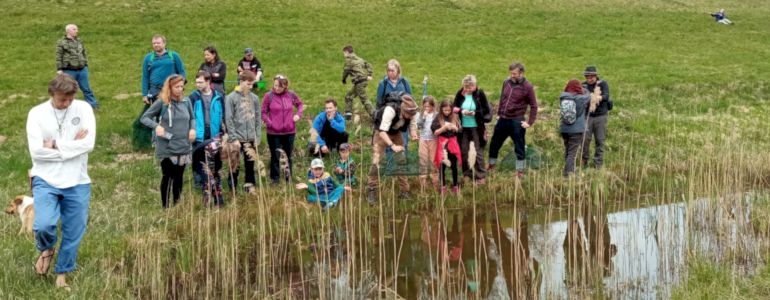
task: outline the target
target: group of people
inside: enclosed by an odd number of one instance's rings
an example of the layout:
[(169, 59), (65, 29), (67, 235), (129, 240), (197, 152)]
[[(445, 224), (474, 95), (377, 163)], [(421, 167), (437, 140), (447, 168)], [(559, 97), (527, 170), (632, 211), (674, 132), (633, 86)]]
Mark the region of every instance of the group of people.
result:
[[(381, 157), (408, 150), (408, 140), (419, 141), (420, 183), (424, 189), (432, 183), (441, 193), (460, 191), (459, 171), (468, 183), (484, 184), (487, 172), (495, 169), (500, 148), (509, 137), (513, 140), (516, 157), (516, 177), (524, 177), (526, 165), (525, 131), (536, 123), (538, 104), (533, 86), (524, 76), (524, 65), (517, 62), (509, 65), (510, 76), (503, 83), (497, 110), (497, 121), (491, 136), (488, 165), (484, 161), (488, 134), (485, 126), (493, 120), (493, 107), (473, 74), (465, 76), (454, 98), (447, 98), (440, 102), (423, 91), (420, 112), (408, 80), (401, 75), (401, 64), (393, 58), (386, 63), (386, 74), (378, 84), (375, 105), (369, 102), (366, 88), (373, 75), (372, 65), (355, 54), (352, 45), (342, 49), (345, 59), (341, 83), (351, 77), (353, 86), (345, 96), (345, 114), (339, 113), (336, 100), (329, 98), (314, 119), (310, 150), (313, 157), (305, 181), (294, 186), (308, 191), (307, 201), (319, 203), (324, 209), (335, 206), (344, 193), (357, 184), (355, 163), (345, 124), (353, 115), (353, 100), (357, 97), (373, 122), (372, 155), (367, 184), (367, 201), (377, 204)], [(167, 49), (165, 36), (155, 34), (152, 38), (153, 50), (144, 57), (142, 68), (142, 92), (145, 108), (140, 123), (153, 130), (155, 153), (162, 170), (160, 190), (162, 207), (166, 208), (179, 202), (186, 165), (192, 164), (195, 185), (202, 189), (204, 204), (219, 207), (224, 205), (220, 170), (227, 161), (227, 184), (234, 193), (238, 184), (241, 156), (244, 164), (244, 193), (256, 193), (255, 162), (260, 159), (257, 150), (265, 126), (270, 156), (270, 179), (273, 184), (291, 180), (296, 124), (303, 116), (303, 101), (291, 88), (288, 77), (280, 74), (273, 77), (271, 88), (259, 99), (253, 85), (263, 77), (262, 66), (248, 47), (238, 65), (238, 86), (230, 93), (225, 90), (227, 67), (214, 47), (204, 48), (204, 60), (195, 76), (195, 90), (185, 96), (186, 73), (180, 55)], [(55, 270), (57, 286), (68, 288), (64, 275), (74, 269), (79, 244), (85, 231), (90, 197), (90, 179), (87, 173), (88, 154), (94, 147), (96, 131), (93, 110), (100, 108), (88, 84), (88, 61), (76, 24), (65, 26), (65, 35), (57, 44), (57, 77), (50, 82), (48, 92), (52, 98), (30, 110), (27, 122), (27, 134), (33, 165), (31, 174), (36, 216), (33, 228), (39, 255), (34, 271), (42, 275), (47, 273), (56, 249), (57, 224), (61, 218), (63, 240)], [(561, 130), (565, 148), (565, 177), (574, 172), (577, 149), (582, 149), (582, 164), (588, 166), (590, 141), (595, 138), (596, 148), (593, 163), (596, 168), (602, 167), (608, 112), (612, 107), (607, 82), (599, 79), (595, 66), (588, 66), (584, 73), (585, 81), (570, 80), (560, 96)], [(409, 181), (402, 176), (398, 178), (402, 198), (409, 199)], [(327, 172), (322, 158), (336, 152), (332, 173)], [(82, 90), (87, 101), (73, 100), (78, 89)], [(447, 184), (446, 169), (451, 171), (451, 184)]]

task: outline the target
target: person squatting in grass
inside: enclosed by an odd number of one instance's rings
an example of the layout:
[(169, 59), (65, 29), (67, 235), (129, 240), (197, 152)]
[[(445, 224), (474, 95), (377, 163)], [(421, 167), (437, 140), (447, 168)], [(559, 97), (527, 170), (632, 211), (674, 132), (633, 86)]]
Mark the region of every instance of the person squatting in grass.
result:
[(614, 107), (610, 97), (609, 87), (607, 81), (599, 79), (597, 70), (595, 66), (587, 66), (584, 72), (585, 81), (583, 82), (583, 86), (587, 91), (592, 93), (592, 99), (596, 94), (596, 88), (598, 85), (601, 97), (598, 103), (592, 102), (588, 109), (589, 111), (582, 149), (582, 167), (589, 167), (591, 139), (595, 139), (595, 151), (593, 160), (593, 164), (596, 169), (600, 169), (603, 165), (604, 151), (604, 147), (607, 131), (608, 115), (609, 111)]
[[(484, 151), (486, 144), (486, 123), (490, 122), (492, 118), (491, 108), (484, 91), (477, 88), (477, 78), (473, 75), (466, 75), (462, 81), (462, 87), (455, 95), (453, 106), (460, 109), (460, 121), (462, 125), (460, 137), (460, 144), (462, 151), (462, 155), (467, 158), (467, 163), (462, 164), (464, 177), (467, 181), (476, 180), (477, 184), (485, 184), (486, 170), (484, 162)], [(475, 157), (470, 157), (470, 143), (474, 144)], [(474, 164), (470, 163), (475, 160)]]
[(179, 201), (183, 185), (183, 176), (186, 165), (192, 162), (191, 146), (196, 137), (196, 122), (191, 103), (183, 95), (185, 80), (181, 75), (171, 75), (165, 81), (158, 97), (161, 101), (155, 101), (143, 115), (141, 120), (144, 125), (155, 130), (156, 137), (156, 157), (160, 162), (162, 173), (160, 188), (162, 205), (163, 209), (169, 207), (169, 190), (171, 190), (173, 198), (173, 204), (176, 205)]
[(336, 161), (335, 165), (334, 172), (338, 181), (347, 186), (357, 186), (357, 180), (355, 175), (357, 168), (357, 164), (351, 156), (351, 147), (349, 143), (344, 143), (339, 146), (339, 150), (340, 158)]
[[(390, 59), (386, 65), (386, 75), (378, 84), (376, 100), (376, 109), (379, 109), (383, 104), (387, 95), (392, 92), (401, 92), (412, 95), (411, 87), (409, 81), (401, 75), (401, 71), (402, 71), (400, 63), (395, 59)], [(408, 154), (408, 146), (410, 137), (408, 128), (403, 128), (401, 132), (404, 142), (405, 153), (406, 151)], [(392, 155), (392, 151), (390, 149), (386, 149), (387, 155)], [(412, 136), (412, 140), (418, 140), (418, 136)]]
[[(311, 156), (326, 156), (333, 150), (337, 150), (340, 145), (348, 142), (349, 135), (346, 131), (346, 123), (344, 117), (337, 111), (337, 102), (332, 98), (328, 98), (324, 103), (324, 111), (320, 112), (313, 120), (312, 127), (318, 135), (315, 141), (311, 140), (308, 141), (308, 149)], [(318, 149), (315, 148), (318, 144)]]
[[(493, 134), (490, 143), (488, 170), (493, 170), (497, 161), (500, 148), (509, 137), (513, 140), (516, 157), (516, 176), (520, 178), (524, 176), (524, 172), (526, 165), (525, 137), (526, 129), (534, 125), (537, 117), (538, 107), (536, 96), (533, 86), (524, 76), (525, 68), (523, 64), (518, 62), (513, 62), (509, 67), (510, 77), (504, 81), (501, 91), (500, 101), (498, 105), (498, 120), (494, 128)], [(529, 118), (525, 121), (524, 116), (527, 111), (529, 107)]]
[(243, 157), (245, 178), (243, 187), (245, 192), (252, 194), (256, 193), (255, 163), (257, 159), (257, 147), (261, 141), (262, 116), (259, 112), (260, 105), (258, 96), (251, 92), (255, 79), (255, 74), (248, 70), (242, 72), (239, 76), (239, 91), (234, 91), (225, 97), (225, 121), (228, 139), (221, 149), (228, 162), (229, 169), (228, 186), (233, 193), (237, 189), (240, 163), (239, 152)]
[(366, 91), (368, 81), (372, 80), (373, 69), (371, 65), (363, 59), (355, 55), (352, 45), (347, 45), (342, 49), (345, 59), (345, 63), (342, 74), (342, 81), (343, 85), (347, 83), (348, 75), (352, 78), (353, 87), (349, 90), (345, 96), (345, 117), (348, 121), (352, 119), (353, 103), (355, 97), (359, 98), (364, 108), (369, 116), (374, 120), (374, 110), (368, 98)]
[(445, 173), (447, 167), (451, 167), (452, 179), (452, 185), (451, 189), (452, 193), (459, 193), (458, 176), (458, 165), (463, 166), (462, 159), (463, 155), (457, 139), (462, 129), (458, 115), (460, 108), (453, 108), (449, 100), (443, 100), (440, 105), (438, 115), (433, 121), (431, 127), (432, 132), (438, 139), (437, 143), (438, 147), (435, 149), (433, 163), (437, 170), (440, 166), (439, 179), (441, 186), (441, 193), (444, 194), (447, 190)]
[(208, 205), (212, 195), (214, 204), (220, 207), (224, 204), (221, 181), (220, 171), (222, 167), (222, 161), (219, 154), (221, 136), (224, 130), (225, 113), (224, 108), (224, 96), (218, 91), (211, 89), (211, 74), (206, 71), (198, 71), (195, 80), (196, 89), (186, 98), (193, 106), (194, 115), (196, 120), (196, 136), (193, 148), (192, 166), (195, 188), (202, 189), (204, 205)]
[(204, 49), (204, 62), (200, 66), (198, 70), (201, 71), (205, 71), (209, 72), (211, 79), (211, 88), (215, 90), (224, 95), (225, 93), (225, 88), (224, 83), (226, 78), (227, 68), (226, 64), (221, 60), (215, 47), (209, 46)]
[(279, 184), (279, 163), (280, 154), (278, 150), (280, 148), (286, 153), (288, 161), (288, 174), (284, 174), (287, 182), (291, 179), (293, 145), (295, 137), (296, 129), (295, 123), (302, 117), (303, 109), (303, 102), (294, 91), (289, 90), (290, 83), (288, 78), (284, 75), (278, 75), (274, 77), (272, 90), (264, 95), (261, 110), (261, 115), (266, 127), (268, 145), (270, 150), (270, 179), (272, 184)]
[(423, 111), (416, 116), (416, 124), (420, 131), (419, 148), (418, 153), (420, 170), (419, 181), (422, 190), (426, 191), (429, 177), (434, 187), (438, 189), (438, 183), (437, 170), (432, 163), (436, 153), (437, 143), (437, 138), (433, 132), (432, 125), (437, 114), (435, 107), (435, 98), (432, 96), (426, 96), (422, 101)]
[(243, 58), (239, 61), (237, 69), (239, 75), (244, 71), (248, 70), (254, 73), (257, 81), (263, 80), (263, 72), (261, 63), (254, 54), (253, 48), (245, 48)]
[(157, 99), (159, 93), (162, 88), (165, 81), (170, 75), (177, 74), (186, 79), (186, 74), (184, 65), (178, 53), (166, 49), (166, 39), (163, 35), (157, 34), (152, 37), (152, 43), (153, 51), (147, 54), (144, 58), (142, 66), (142, 85), (141, 89), (143, 97), (143, 102), (148, 106)]
[[(372, 164), (368, 176), (368, 190), (367, 199), (369, 203), (373, 205), (377, 202), (380, 172), (379, 167), (380, 160), (386, 148), (390, 147), (395, 154), (404, 151), (403, 142), (403, 137), (401, 134), (401, 128), (405, 126), (413, 128), (413, 132), (416, 128), (413, 124), (413, 120), (417, 110), (417, 106), (411, 95), (403, 94), (399, 101), (391, 101), (387, 100), (383, 107), (377, 110), (374, 120), (374, 128), (372, 142)], [(405, 200), (410, 198), (409, 190), (409, 184), (405, 176), (398, 176), (400, 191), (399, 198)]]
[(308, 193), (306, 200), (311, 203), (318, 203), (324, 210), (336, 206), (341, 198), (343, 197), (345, 191), (351, 191), (350, 186), (345, 186), (341, 184), (333, 177), (329, 173), (324, 171), (324, 163), (320, 158), (316, 158), (311, 161), (311, 166), (308, 172), (308, 181), (305, 183), (299, 183), (295, 185), (295, 189), (307, 189)]
[(80, 38), (78, 38), (78, 26), (74, 24), (69, 24), (65, 26), (65, 36), (58, 41), (56, 49), (56, 59), (57, 73), (71, 75), (77, 82), (79, 87), (82, 92), (86, 102), (90, 104), (93, 109), (98, 109), (99, 105), (94, 95), (90, 86), (89, 79), (88, 62), (86, 50)]
[(586, 128), (586, 120), (587, 106), (591, 97), (590, 93), (584, 89), (580, 82), (576, 79), (572, 79), (566, 85), (564, 90), (559, 97), (559, 105), (561, 113), (560, 120), (560, 133), (563, 140), (565, 155), (565, 163), (562, 176), (567, 177), (574, 173), (578, 150), (581, 148), (584, 132)]
[(91, 106), (85, 101), (73, 100), (79, 86), (71, 76), (59, 74), (48, 85), (49, 100), (36, 106), (29, 111), (26, 127), (28, 144), (32, 165), (31, 173), (35, 215), (33, 226), (36, 247), (40, 254), (34, 265), (35, 272), (40, 275), (47, 275), (54, 255), (57, 238), (57, 225), (61, 219), (61, 242), (59, 255), (54, 270), (57, 275), (55, 283), (56, 287), (70, 290), (66, 280), (66, 274), (75, 271), (78, 250), (86, 229), (91, 193), (91, 182), (88, 172), (88, 155), (94, 148), (96, 133), (95, 119)]

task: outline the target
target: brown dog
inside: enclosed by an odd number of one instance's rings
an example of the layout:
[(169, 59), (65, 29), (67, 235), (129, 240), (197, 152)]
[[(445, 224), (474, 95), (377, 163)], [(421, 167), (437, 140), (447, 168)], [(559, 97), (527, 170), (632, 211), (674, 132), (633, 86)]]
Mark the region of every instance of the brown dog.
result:
[(9, 205), (5, 210), (6, 213), (12, 215), (16, 214), (20, 217), (22, 225), (20, 229), (19, 234), (24, 233), (32, 234), (32, 231), (35, 213), (34, 212), (34, 198), (22, 195), (21, 195), (14, 198)]

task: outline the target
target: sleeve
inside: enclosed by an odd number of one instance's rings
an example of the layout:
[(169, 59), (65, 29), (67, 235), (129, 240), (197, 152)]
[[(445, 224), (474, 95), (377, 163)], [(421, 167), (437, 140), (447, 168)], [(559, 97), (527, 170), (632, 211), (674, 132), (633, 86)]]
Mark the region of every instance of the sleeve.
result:
[(529, 98), (530, 111), (528, 120), (526, 121), (528, 122), (530, 126), (534, 124), (537, 118), (538, 109), (538, 105), (535, 92), (534, 89), (531, 84), (530, 84), (528, 88), (528, 93), (527, 97)]
[(480, 105), (479, 112), (484, 123), (488, 123), (492, 121), (492, 117), (491, 108), (489, 104), (489, 102), (484, 91), (483, 90), (479, 90), (479, 103)]
[(224, 116), (225, 126), (226, 130), (229, 135), (231, 140), (236, 138), (233, 135), (235, 134), (234, 115), (234, 110), (232, 107), (232, 98), (229, 94), (224, 100), (224, 112), (225, 110)]
[(82, 53), (83, 57), (86, 63), (86, 65), (88, 64), (88, 60), (87, 51), (84, 45), (83, 44), (82, 50), (83, 48)]
[(341, 133), (345, 132), (346, 128), (346, 124), (345, 120), (340, 113), (336, 113), (334, 117), (330, 122), (331, 127), (336, 130), (336, 131)]
[(350, 74), (351, 72), (351, 68), (350, 61), (347, 57), (345, 60), (345, 63), (343, 67), (342, 76), (342, 81), (345, 81)]
[(303, 103), (299, 96), (292, 92), (292, 98), (293, 104), (297, 109), (297, 113), (295, 114), (301, 118), (303, 114)]
[(309, 195), (317, 195), (318, 191), (317, 193), (316, 185), (308, 180), (307, 182), (306, 180), (307, 187), (307, 191)]
[(47, 161), (63, 161), (59, 151), (52, 149), (43, 147), (44, 142), (48, 137), (43, 136), (43, 131), (39, 123), (40, 118), (35, 115), (36, 110), (34, 109), (29, 112), (26, 127), (29, 151), (32, 160)]
[(431, 130), (434, 134), (435, 136), (435, 132), (440, 128), (441, 128), (439, 117), (438, 116), (434, 118), (432, 123), (431, 126)]
[(355, 175), (357, 167), (357, 163), (354, 160), (350, 159), (347, 169), (348, 173), (350, 176), (351, 177)]
[(256, 134), (254, 143), (258, 146), (261, 142), (262, 126), (262, 120), (261, 113), (256, 113), (256, 111), (260, 108), (259, 97), (256, 95), (252, 93), (251, 96), (253, 100), (254, 98), (254, 103), (255, 121), (256, 129), (255, 127)]
[(415, 118), (411, 118), (413, 119), (410, 119), (410, 123), (408, 127), (411, 136), (419, 136), (418, 134), (417, 127), (417, 123)]
[(159, 123), (155, 121), (155, 118), (158, 117), (162, 109), (163, 101), (159, 99), (153, 103), (144, 113), (141, 118), (141, 123), (149, 128), (153, 129), (160, 125)]
[(364, 66), (367, 72), (367, 76), (372, 76), (373, 74), (373, 67), (368, 62), (364, 61)]
[(189, 129), (196, 130), (196, 118), (192, 105), (191, 101), (187, 100), (187, 105), (189, 116), (190, 116), (189, 121)]
[(263, 71), (262, 68), (261, 62), (255, 57), (254, 60), (257, 66), (257, 72), (261, 72)]
[(180, 75), (187, 80), (187, 78), (184, 64), (183, 63), (180, 56), (179, 57), (179, 53), (175, 53), (174, 57), (175, 65), (178, 66), (178, 70), (179, 74)]
[(61, 40), (57, 42), (56, 51), (56, 66), (57, 70), (63, 70), (65, 66), (63, 61), (64, 51), (62, 40)]
[(460, 89), (456, 94), (453, 103), (453, 107), (461, 108), (464, 101), (464, 97), (462, 94), (462, 89)]
[(386, 106), (383, 112), (381, 123), (379, 127), (380, 132), (381, 131), (388, 131), (391, 125), (392, 121), (395, 116), (395, 111), (392, 107), (388, 106)]
[(142, 95), (143, 97), (148, 95), (149, 87), (149, 75), (150, 77), (149, 68), (149, 55), (146, 55), (143, 61), (142, 68), (142, 82), (141, 89)]
[(609, 87), (606, 81), (602, 81), (600, 85), (601, 89), (602, 101), (610, 101), (610, 94)]
[(315, 117), (313, 121), (312, 128), (316, 130), (317, 134), (316, 143), (321, 147), (325, 146), (326, 144), (325, 140), (323, 138), (320, 133), (321, 133), (324, 121), (323, 118), (324, 118), (326, 113), (322, 112), (317, 116)]
[(376, 103), (377, 107), (381, 107), (383, 103), (385, 94), (385, 81), (383, 80), (379, 82), (377, 89), (376, 99)]
[(270, 118), (268, 113), (269, 111), (269, 104), (270, 104), (268, 100), (272, 93), (273, 92), (267, 92), (263, 97), (261, 107), (261, 119), (265, 127), (269, 129), (271, 127), (271, 123)]
[(88, 132), (85, 138), (78, 140), (71, 139), (57, 140), (56, 144), (62, 160), (68, 160), (92, 151), (95, 143), (96, 131), (95, 118), (91, 108), (84, 105), (79, 108), (82, 125), (81, 129), (86, 129)]
[(225, 81), (227, 69), (225, 62), (219, 61), (219, 67), (218, 71), (219, 75), (215, 77), (215, 76), (212, 75), (212, 82), (218, 83), (222, 83)]
[(412, 95), (412, 91), (410, 83), (407, 79), (403, 78), (403, 80), (405, 88), (405, 92), (410, 95)]

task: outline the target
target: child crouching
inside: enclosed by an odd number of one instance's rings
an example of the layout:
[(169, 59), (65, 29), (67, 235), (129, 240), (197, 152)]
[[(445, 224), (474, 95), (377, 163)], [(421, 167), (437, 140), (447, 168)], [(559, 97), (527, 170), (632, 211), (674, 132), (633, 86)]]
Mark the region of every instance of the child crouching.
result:
[(311, 203), (319, 203), (324, 210), (336, 205), (342, 197), (345, 190), (350, 190), (350, 188), (342, 185), (333, 178), (328, 172), (324, 172), (324, 164), (322, 160), (318, 158), (312, 160), (311, 164), (311, 168), (308, 174), (308, 183), (300, 183), (295, 186), (298, 189), (307, 189), (308, 193), (307, 197), (307, 201)]
[(336, 162), (334, 172), (336, 176), (338, 182), (340, 182), (346, 186), (356, 186), (357, 182), (355, 175), (356, 168), (357, 164), (350, 155), (351, 147), (348, 143), (344, 143), (339, 146), (338, 150), (340, 155), (340, 159)]

